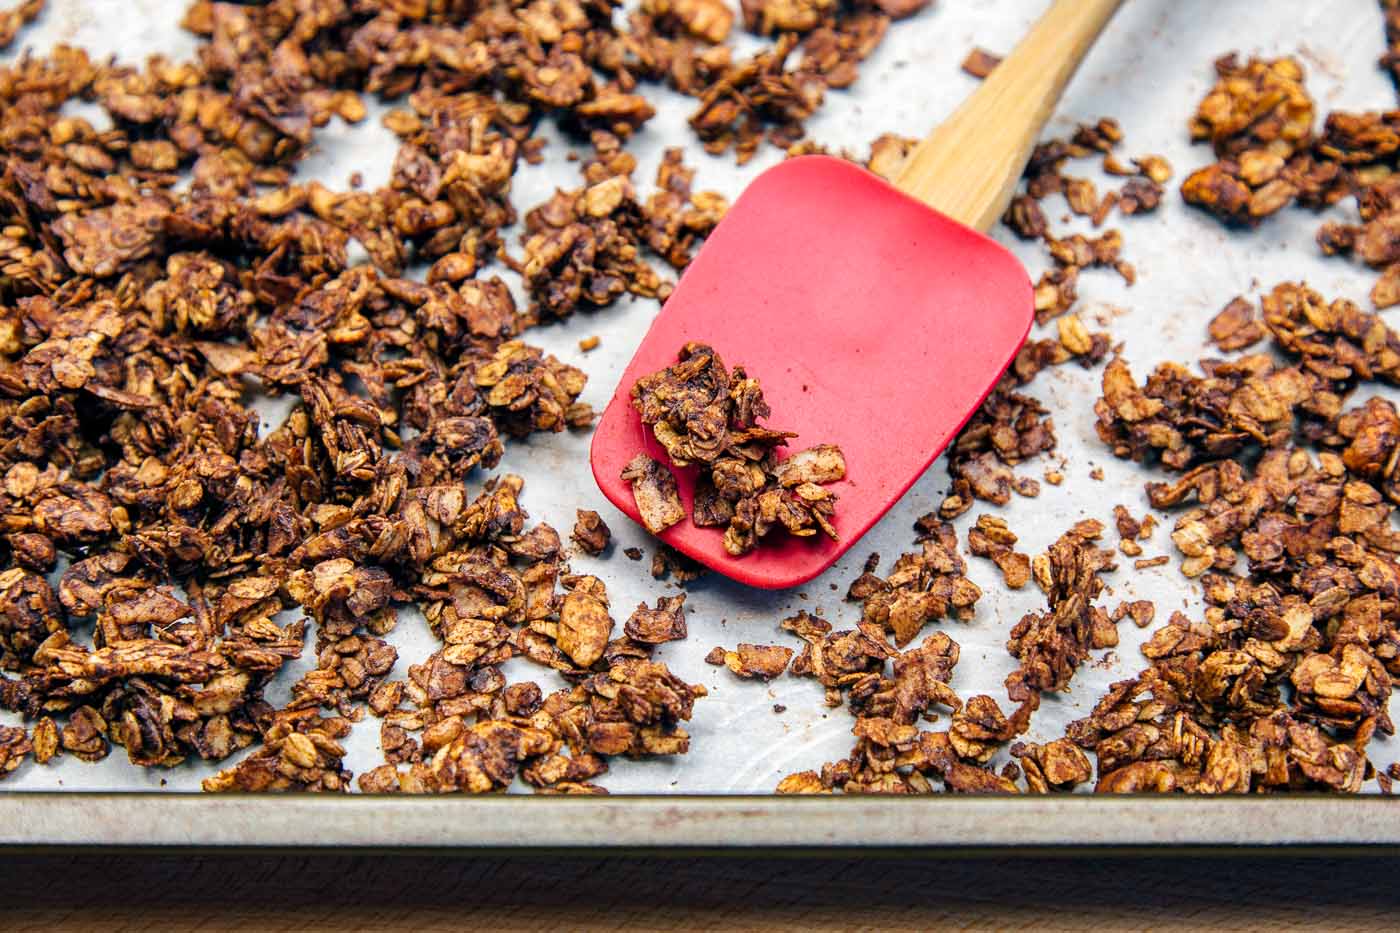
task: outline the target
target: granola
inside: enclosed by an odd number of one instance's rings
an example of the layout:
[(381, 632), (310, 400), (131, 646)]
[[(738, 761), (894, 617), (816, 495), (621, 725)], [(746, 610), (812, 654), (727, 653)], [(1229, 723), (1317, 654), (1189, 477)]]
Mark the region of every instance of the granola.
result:
[(780, 675), (787, 669), (794, 652), (786, 646), (739, 643), (734, 651), (717, 648), (712, 650), (706, 658), (707, 663), (723, 665), (740, 678), (770, 680)]
[[(834, 540), (838, 537), (832, 521), (837, 496), (822, 487), (846, 478), (846, 461), (839, 447), (823, 443), (778, 460), (776, 450), (797, 435), (758, 424), (771, 414), (758, 382), (737, 365), (731, 372), (711, 346), (691, 342), (680, 350), (677, 364), (638, 379), (631, 389), (632, 404), (674, 467), (699, 467), (691, 519), (699, 527), (724, 527), (723, 546), (729, 554), (739, 557), (752, 551), (760, 540), (779, 528), (796, 537), (809, 537), (820, 531)], [(685, 518), (673, 476), (665, 466), (639, 453), (624, 470), (648, 531), (655, 534)]]
[(605, 553), (611, 542), (611, 533), (609, 528), (596, 511), (580, 509), (576, 512), (577, 518), (571, 537), (585, 553), (595, 556)]
[(1027, 614), (1011, 629), (1007, 650), (1020, 661), (1020, 667), (1008, 677), (1006, 684), (1009, 698), (1021, 702), (1042, 691), (1064, 692), (1079, 665), (1088, 658), (1090, 649), (1113, 647), (1119, 642), (1114, 621), (1102, 607), (1093, 604), (1105, 586), (1100, 574), (1116, 569), (1112, 552), (1095, 546), (1103, 531), (1102, 524), (1092, 519), (1077, 523), (1032, 562), (1032, 572), (1038, 586), (1046, 593), (1047, 611)]
[[(1142, 649), (1151, 666), (1114, 688), (1067, 736), (1097, 757), (1098, 790), (1212, 793), (1319, 788), (1355, 793), (1374, 771), (1365, 754), (1371, 737), (1394, 732), (1387, 708), (1396, 651), (1385, 587), (1400, 575), (1393, 559), (1400, 546), (1390, 526), (1389, 477), (1400, 422), (1390, 401), (1375, 397), (1356, 402), (1349, 397), (1365, 381), (1393, 381), (1394, 334), (1376, 317), (1343, 300), (1328, 302), (1306, 286), (1283, 282), (1263, 299), (1263, 326), (1286, 363), (1261, 355), (1230, 364), (1203, 361), (1204, 378), (1164, 363), (1143, 388), (1134, 385), (1125, 367), (1106, 373), (1099, 411), (1101, 435), (1119, 456), (1153, 458), (1163, 468), (1181, 473), (1178, 481), (1147, 484), (1152, 505), (1177, 512), (1172, 538), (1186, 575), (1201, 579), (1208, 607), (1201, 622), (1176, 611)], [(1149, 602), (1122, 603), (1113, 615), (1149, 625), (1155, 612)]]
[[(1316, 211), (1354, 197), (1359, 223), (1327, 221), (1318, 229), (1317, 242), (1324, 255), (1353, 255), (1379, 273), (1370, 297), (1378, 309), (1400, 303), (1400, 262), (1387, 231), (1394, 226), (1396, 183), (1393, 176), (1397, 143), (1395, 114), (1383, 111), (1354, 112), (1338, 110), (1325, 114), (1320, 132), (1315, 128), (1317, 106), (1307, 90), (1305, 69), (1296, 58), (1241, 60), (1233, 53), (1216, 61), (1217, 84), (1201, 102), (1190, 124), (1193, 139), (1211, 141), (1219, 161), (1193, 172), (1181, 186), (1185, 200), (1214, 214), (1229, 224), (1252, 226), (1293, 203)], [(1386, 37), (1392, 48), (1381, 61), (1395, 75), (1394, 45), (1397, 25), (1395, 5), (1383, 0)]]
[(949, 616), (965, 621), (970, 620), (982, 591), (966, 577), (966, 562), (958, 552), (956, 534), (951, 526), (930, 514), (918, 522), (920, 551), (900, 555), (887, 577), (878, 576), (873, 563), (849, 586), (847, 598), (862, 603), (862, 623), (891, 634), (897, 647), (902, 648), (913, 640), (927, 623)]
[[(254, 749), (210, 784), (225, 789), (346, 789), (337, 743), (367, 707), (382, 719), (386, 754), (406, 765), (449, 745), (453, 722), (490, 732), (502, 717), (529, 715), (524, 692), (502, 682), (497, 665), (519, 654), (578, 679), (643, 660), (648, 644), (684, 634), (683, 618), (665, 604), (640, 623), (651, 643), (616, 636), (601, 583), (568, 575), (558, 532), (526, 522), (516, 477), (490, 475), (510, 441), (591, 424), (583, 373), (520, 339), (527, 327), (632, 293), (665, 296), (648, 254), (680, 270), (727, 207), (716, 193), (692, 190), (693, 173), (673, 149), (658, 168), (656, 192), (636, 194), (624, 142), (653, 112), (616, 50), (646, 31), (642, 22), (612, 24), (605, 8), (402, 8), (314, 4), (291, 8), (193, 2), (182, 24), (200, 40), (192, 61), (98, 62), (77, 48), (25, 56), (0, 67), (7, 158), (0, 184), (0, 406), (6, 414), (0, 484), (7, 563), (0, 569), (2, 705), (34, 721), (36, 755), (98, 759), (119, 746), (135, 765), (169, 768), (192, 756), (215, 762)], [(346, 192), (296, 177), (296, 166), (333, 116), (354, 124), (367, 118), (366, 94), (389, 105), (383, 123), (399, 140), (388, 182), (374, 189), (357, 172)], [(510, 189), (518, 165), (542, 158), (534, 126), (548, 115), (592, 147), (580, 187), (524, 212), (524, 258), (510, 258), (501, 231), (520, 220)], [(398, 654), (384, 639), (410, 602), (421, 608), (442, 649), (391, 681)], [(726, 8), (706, 3), (648, 8), (642, 17), (673, 18), (697, 38), (724, 38)], [(264, 698), (268, 685), (309, 649), (315, 655), (280, 711)], [(525, 272), (528, 307), (484, 265), (499, 255)], [(580, 549), (605, 551), (607, 528), (593, 512), (574, 529)], [(261, 425), (252, 389), (289, 399), (285, 419)], [(0, 45), (44, 6), (32, 1), (4, 12)], [(583, 765), (537, 786), (582, 789), (599, 768)], [(110, 129), (67, 111), (79, 99), (100, 107)], [(675, 744), (668, 727), (635, 748)], [(414, 262), (429, 267), (423, 280), (403, 276)], [(440, 780), (437, 787), (478, 787), (476, 780)]]
[(0, 12), (0, 51), (4, 50), (12, 44), (19, 32), (24, 26), (38, 18), (46, 5), (47, 0), (24, 0), (16, 5)]
[(986, 78), (1002, 60), (1001, 56), (979, 47), (975, 47), (967, 53), (960, 67), (967, 74), (980, 80)]
[(1001, 571), (1004, 583), (1011, 589), (1020, 589), (1031, 579), (1031, 561), (1028, 555), (1012, 550), (1018, 538), (1009, 528), (1005, 520), (989, 515), (981, 515), (969, 533), (968, 546), (972, 555), (989, 558)]
[[(838, 706), (845, 702), (853, 715), (856, 742), (849, 756), (813, 770), (787, 775), (777, 783), (777, 794), (865, 793), (932, 793), (938, 781), (951, 793), (1016, 793), (1010, 765), (998, 774), (988, 765), (998, 748), (1026, 731), (1039, 697), (1034, 695), (1007, 718), (993, 698), (980, 694), (964, 702), (950, 686), (960, 655), (959, 645), (944, 632), (931, 633), (916, 647), (900, 650), (910, 639), (891, 647), (880, 624), (866, 617), (855, 630), (833, 632), (829, 622), (803, 612), (782, 622), (782, 628), (799, 636), (807, 644), (788, 669), (791, 675), (817, 678), (827, 689), (827, 705)], [(878, 561), (872, 556), (862, 577), (851, 588), (856, 595), (882, 583), (874, 574)], [(737, 671), (742, 659), (739, 653), (716, 649), (708, 659)], [(949, 547), (952, 531), (931, 518), (926, 526), (942, 546)], [(920, 722), (937, 722), (940, 708), (952, 711), (948, 729), (940, 731), (921, 729)]]
[[(137, 767), (170, 768), (191, 757), (225, 763), (209, 790), (349, 790), (344, 738), (366, 709), (378, 717), (384, 764), (358, 777), (368, 791), (597, 793), (613, 758), (684, 753), (694, 701), (705, 695), (652, 658), (655, 646), (687, 637), (683, 593), (617, 614), (601, 579), (571, 573), (561, 533), (524, 513), (520, 479), (491, 473), (513, 441), (591, 424), (583, 372), (529, 345), (529, 328), (634, 295), (664, 298), (670, 286), (649, 259), (681, 271), (727, 207), (669, 150), (645, 192), (626, 144), (655, 116), (647, 87), (663, 83), (695, 100), (692, 127), (709, 149), (751, 158), (765, 138), (791, 152), (817, 151), (800, 126), (919, 2), (647, 0), (625, 16), (608, 5), (192, 4), (184, 24), (201, 40), (194, 60), (120, 64), (65, 47), (0, 66), (5, 162), (0, 184), (0, 508), (5, 520), (0, 586), (0, 706), (24, 716), (24, 727), (0, 727), (0, 778), (25, 761), (98, 760), (118, 749)], [(982, 514), (968, 535), (969, 552), (994, 560), (1010, 588), (1036, 578), (1048, 603), (1011, 631), (1013, 709), (954, 691), (960, 648), (936, 622), (970, 619), (979, 598), (952, 527), (926, 516), (916, 546), (881, 574), (873, 562), (851, 588), (860, 622), (843, 630), (804, 612), (782, 622), (795, 647), (742, 644), (717, 659), (743, 677), (810, 676), (854, 716), (851, 755), (781, 781), (783, 792), (1055, 792), (1095, 782), (1100, 791), (1356, 790), (1379, 769), (1371, 739), (1390, 734), (1389, 679), (1400, 673), (1395, 613), (1400, 416), (1367, 382), (1400, 383), (1400, 342), (1381, 318), (1287, 282), (1254, 303), (1236, 298), (1209, 325), (1210, 340), (1234, 359), (1158, 367), (1141, 386), (1118, 358), (1105, 368), (1097, 429), (1112, 453), (1173, 474), (1148, 486), (1148, 502), (1171, 513), (1172, 545), (1208, 600), (1199, 620), (1135, 598), (1099, 606), (1113, 556), (1094, 525), (1080, 525), (1032, 562), (1002, 519)], [(948, 454), (954, 485), (941, 517), (1040, 491), (1013, 468), (1056, 449), (1052, 412), (1023, 388), (1047, 366), (1105, 362), (1116, 349), (1075, 307), (1082, 277), (1101, 267), (1134, 277), (1109, 218), (1157, 211), (1172, 170), (1160, 156), (1121, 160), (1122, 131), (1104, 119), (1039, 147), (1006, 220), (1016, 236), (1044, 242), (1049, 267), (1035, 287), (1036, 316), (1056, 333), (1029, 343)], [(1224, 59), (1191, 129), (1216, 160), (1183, 182), (1186, 200), (1248, 226), (1293, 204), (1357, 211), (1318, 230), (1319, 248), (1375, 269), (1374, 306), (1400, 303), (1400, 255), (1394, 248), (1400, 123), (1388, 112), (1321, 114), (1296, 60)], [(738, 369), (724, 374), (738, 395), (658, 397), (657, 438), (674, 463), (707, 472), (692, 516), (744, 551), (771, 529), (834, 534), (828, 485), (846, 474), (840, 451), (822, 444), (779, 459), (758, 386)], [(1115, 686), (1066, 737), (1020, 743), (1042, 691), (1063, 690), (1091, 651), (1112, 645), (1121, 619), (1156, 628), (1140, 675)], [(295, 173), (328, 120), (364, 121), (369, 95), (383, 102), (400, 150), (385, 185), (332, 190)], [(577, 182), (532, 207), (514, 202), (515, 170), (545, 157), (539, 124), (552, 117), (570, 140), (590, 144)], [(438, 644), (428, 657), (400, 659), (385, 639), (407, 604), (420, 607)], [(663, 522), (686, 517), (662, 464), (637, 471)], [(582, 553), (607, 554), (610, 535), (598, 513), (579, 510), (571, 539)], [(1119, 507), (1117, 551), (1137, 558), (1153, 522)], [(889, 134), (871, 146), (870, 170), (893, 176), (912, 141)], [(516, 657), (553, 669), (567, 686), (553, 691), (505, 676)], [(44, 7), (31, 0), (0, 11), (0, 48)], [(1057, 193), (1093, 234), (1056, 232), (1044, 199)], [(699, 568), (661, 545), (652, 572), (684, 584)], [(255, 387), (289, 401), (287, 417), (263, 426), (249, 398)], [(1382, 0), (1389, 71), (1398, 76), (1396, 3)], [(524, 303), (486, 265), (499, 257), (523, 275)], [(1114, 183), (1067, 175), (1071, 160), (1095, 157)], [(759, 38), (743, 58), (726, 45), (738, 22)], [(291, 691), (282, 710), (265, 698), (279, 676)], [(102, 120), (75, 115), (77, 101), (101, 108)], [(985, 75), (996, 63), (983, 53), (968, 70)]]
[(687, 627), (684, 610), (685, 594), (677, 596), (660, 598), (653, 609), (641, 604), (625, 622), (624, 631), (628, 638), (643, 645), (654, 645), (675, 640), (684, 640), (687, 636)]
[(27, 732), (22, 727), (0, 726), (0, 780), (8, 776), (20, 767), (24, 760), (33, 750), (33, 745)]

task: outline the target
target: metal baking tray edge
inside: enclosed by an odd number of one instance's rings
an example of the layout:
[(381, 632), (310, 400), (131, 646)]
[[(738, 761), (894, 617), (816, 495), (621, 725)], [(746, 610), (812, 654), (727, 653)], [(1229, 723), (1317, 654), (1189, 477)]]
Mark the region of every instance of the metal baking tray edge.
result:
[(864, 847), (950, 849), (1295, 846), (1400, 846), (1400, 803), (1381, 797), (1338, 799), (1318, 796), (1186, 798), (1081, 796), (901, 798), (729, 796), (572, 798), (486, 797), (301, 796), (22, 792), (0, 794), (0, 846), (147, 846), (418, 849), (679, 849)]

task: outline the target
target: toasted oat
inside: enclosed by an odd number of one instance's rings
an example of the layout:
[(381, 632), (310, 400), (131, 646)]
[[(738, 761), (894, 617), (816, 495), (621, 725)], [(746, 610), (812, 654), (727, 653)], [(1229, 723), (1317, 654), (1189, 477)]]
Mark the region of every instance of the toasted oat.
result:
[(16, 770), (33, 750), (33, 745), (27, 732), (22, 727), (8, 726), (0, 726), (0, 779), (7, 777)]
[(1150, 625), (1155, 615), (1155, 606), (1150, 600), (1136, 600), (1121, 602), (1109, 616), (1115, 623), (1125, 617), (1130, 617), (1138, 628), (1144, 628)]
[(794, 653), (791, 649), (783, 646), (746, 644), (741, 642), (734, 651), (722, 651), (722, 662), (732, 672), (742, 678), (758, 678), (769, 681), (783, 673)]
[(668, 468), (657, 461), (643, 454), (639, 454), (623, 469), (622, 478), (630, 482), (634, 496), (644, 524), (650, 533), (657, 534), (685, 519), (685, 515), (674, 476)]
[(46, 0), (23, 0), (15, 6), (0, 12), (0, 51), (7, 49), (13, 42), (20, 30), (27, 24), (36, 20), (46, 5)]
[(1253, 304), (1242, 298), (1237, 298), (1228, 303), (1211, 321), (1208, 327), (1210, 338), (1220, 351), (1231, 352), (1247, 348), (1265, 338), (1266, 332), (1261, 323), (1255, 318)]

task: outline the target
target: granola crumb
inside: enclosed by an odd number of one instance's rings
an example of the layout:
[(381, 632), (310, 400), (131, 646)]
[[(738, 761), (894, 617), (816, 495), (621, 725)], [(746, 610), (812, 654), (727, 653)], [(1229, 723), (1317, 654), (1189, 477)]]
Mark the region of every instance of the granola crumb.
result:
[(979, 47), (974, 47), (966, 56), (960, 66), (962, 71), (971, 76), (980, 80), (986, 78), (1002, 60), (1002, 56), (996, 54)]
[(579, 509), (576, 512), (576, 521), (571, 537), (585, 553), (594, 556), (602, 555), (611, 544), (611, 532), (607, 525), (596, 511)]

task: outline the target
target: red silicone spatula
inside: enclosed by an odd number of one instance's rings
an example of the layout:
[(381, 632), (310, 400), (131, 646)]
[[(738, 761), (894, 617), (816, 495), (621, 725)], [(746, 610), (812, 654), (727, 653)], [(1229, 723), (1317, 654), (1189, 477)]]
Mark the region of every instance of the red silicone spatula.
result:
[[(841, 539), (789, 537), (776, 531), (745, 557), (731, 557), (722, 547), (722, 529), (695, 527), (687, 518), (659, 535), (666, 543), (738, 582), (765, 588), (788, 587), (807, 581), (829, 566), (887, 511), (947, 445), (989, 392), (1021, 346), (1032, 321), (1032, 290), (1027, 273), (1010, 253), (983, 234), (1004, 211), (1039, 133), (1075, 68), (1122, 0), (1057, 0), (1027, 36), (952, 116), (913, 150), (892, 185), (845, 161), (819, 156), (793, 158), (761, 174), (738, 199), (681, 279), (643, 340), (596, 429), (591, 451), (592, 470), (605, 496), (636, 521), (640, 516), (622, 469), (639, 451), (668, 462), (629, 402), (636, 379), (675, 363), (677, 351), (690, 340), (711, 344), (729, 366), (740, 364), (761, 383), (772, 412), (768, 426), (799, 433), (792, 450), (820, 443), (837, 443), (846, 454), (847, 479), (828, 487), (839, 496), (834, 522)], [(691, 511), (695, 469), (675, 470), (687, 516)]]

